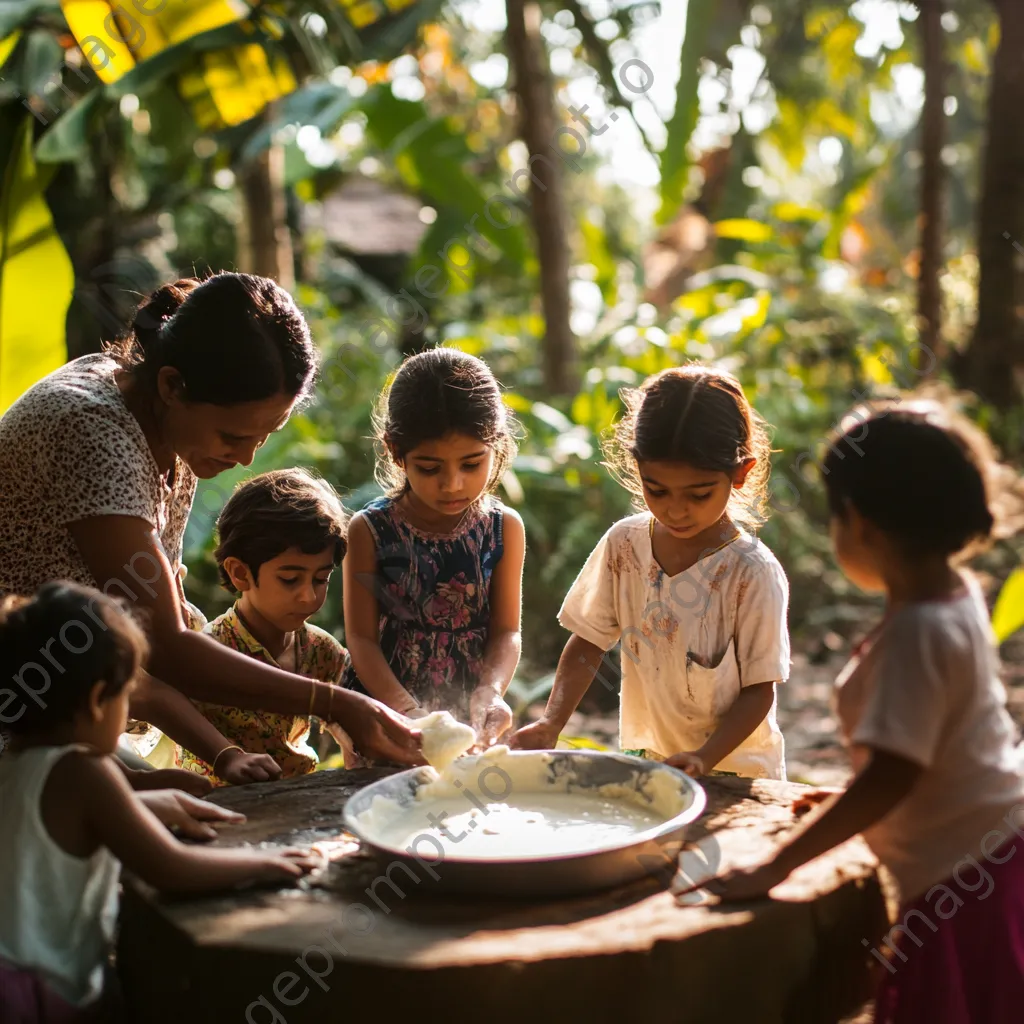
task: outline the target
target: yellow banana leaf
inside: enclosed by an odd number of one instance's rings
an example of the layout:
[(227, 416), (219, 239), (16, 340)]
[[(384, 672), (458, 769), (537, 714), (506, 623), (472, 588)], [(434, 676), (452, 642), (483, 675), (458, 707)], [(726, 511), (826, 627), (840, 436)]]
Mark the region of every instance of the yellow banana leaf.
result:
[(11, 55), (21, 36), (20, 31), (14, 31), (4, 39), (0, 39), (0, 70), (3, 66)]
[(53, 170), (40, 171), (33, 157), (33, 117), (28, 116), (17, 132), (0, 185), (0, 415), (30, 386), (66, 361), (65, 321), (74, 286), (72, 264), (55, 227), (43, 193)]
[(1003, 642), (1024, 625), (1024, 569), (1017, 569), (1008, 577), (997, 599), (992, 616), (992, 627), (999, 642)]

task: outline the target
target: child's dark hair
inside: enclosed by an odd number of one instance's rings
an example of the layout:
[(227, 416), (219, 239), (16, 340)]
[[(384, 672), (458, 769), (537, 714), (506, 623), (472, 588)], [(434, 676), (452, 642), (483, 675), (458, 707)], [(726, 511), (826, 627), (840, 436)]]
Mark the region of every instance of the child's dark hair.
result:
[(822, 469), (831, 515), (844, 518), (850, 505), (866, 519), (894, 538), (908, 555), (918, 557), (930, 555), (953, 556), (990, 537), (996, 522), (989, 501), (989, 480), (996, 461), (991, 444), (983, 433), (964, 419), (931, 401), (897, 405), (885, 404), (859, 410), (845, 419), (831, 438)]
[(410, 357), (403, 362), (392, 381), (381, 394), (374, 416), (377, 451), (376, 478), (389, 497), (398, 498), (409, 488), (406, 475), (396, 461), (426, 441), (438, 440), (454, 432), (469, 436), (491, 447), (494, 453), (494, 464), (488, 490), (495, 488), (517, 452), (514, 417), (503, 401), (500, 387), (491, 370), (482, 360), (453, 348), (437, 347)]
[(3, 729), (14, 736), (37, 733), (71, 721), (79, 711), (86, 708), (91, 688), (102, 681), (102, 700), (119, 695), (138, 673), (149, 650), (143, 631), (118, 603), (94, 589), (67, 582), (46, 583), (31, 598), (10, 596), (0, 599), (0, 678), (20, 685), (22, 689), (7, 689), (23, 699), (20, 705), (7, 699)]
[(261, 400), (280, 394), (302, 398), (312, 387), (318, 359), (304, 318), (290, 294), (270, 279), (247, 274), (223, 272), (201, 280), (186, 277), (155, 291), (138, 307), (129, 337), (107, 345), (105, 350), (152, 390), (161, 369), (170, 366), (180, 373), (186, 400), (223, 406)]
[(604, 446), (607, 467), (636, 500), (637, 507), (643, 507), (644, 491), (637, 462), (654, 461), (682, 462), (699, 469), (730, 474), (750, 458), (758, 460), (748, 474), (742, 488), (731, 492), (728, 509), (732, 521), (756, 529), (767, 517), (767, 485), (770, 473), (770, 443), (764, 422), (751, 407), (738, 380), (732, 374), (695, 363), (662, 371), (647, 379), (640, 388), (624, 390), (621, 396), (627, 411)]
[(256, 581), (261, 566), (294, 546), (308, 554), (315, 554), (333, 545), (335, 567), (343, 560), (347, 547), (348, 516), (338, 496), (330, 484), (302, 469), (286, 469), (261, 474), (239, 485), (226, 503), (218, 519), (219, 544), (215, 552), (222, 585), (233, 592), (235, 588), (224, 568), (225, 559), (237, 557), (248, 567)]

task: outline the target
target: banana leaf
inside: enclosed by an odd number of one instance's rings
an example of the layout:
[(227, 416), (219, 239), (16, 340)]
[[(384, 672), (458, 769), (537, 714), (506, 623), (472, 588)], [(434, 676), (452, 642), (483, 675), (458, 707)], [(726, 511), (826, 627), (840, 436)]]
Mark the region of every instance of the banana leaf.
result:
[(0, 414), (10, 406), (28, 387), (66, 361), (65, 321), (74, 286), (73, 265), (56, 230), (43, 193), (52, 175), (52, 168), (38, 168), (33, 155), (33, 119), (29, 114), (15, 120), (10, 111), (0, 129), (4, 144), (0, 150), (11, 153), (0, 180)]

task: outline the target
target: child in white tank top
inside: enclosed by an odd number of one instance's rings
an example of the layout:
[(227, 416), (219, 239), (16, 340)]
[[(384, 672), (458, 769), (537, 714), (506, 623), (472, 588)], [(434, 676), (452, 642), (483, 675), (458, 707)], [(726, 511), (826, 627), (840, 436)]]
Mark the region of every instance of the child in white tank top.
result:
[[(112, 755), (127, 718), (129, 692), (147, 650), (143, 634), (110, 598), (75, 584), (51, 583), (30, 599), (8, 598), (0, 602), (0, 679), (13, 681), (12, 688), (0, 689), (0, 718), (11, 745), (0, 760), (0, 1019), (5, 1024), (109, 1024), (117, 1015), (104, 992), (104, 974), (118, 908), (118, 884), (121, 861), (142, 880), (162, 891), (199, 892), (251, 881), (293, 879), (313, 866), (307, 854), (272, 855), (237, 849), (204, 849), (182, 844), (163, 826), (173, 824), (199, 839), (215, 834), (199, 820), (240, 820), (235, 816), (174, 790), (135, 794)], [(31, 699), (16, 685), (42, 652), (61, 661), (62, 671), (43, 695)]]

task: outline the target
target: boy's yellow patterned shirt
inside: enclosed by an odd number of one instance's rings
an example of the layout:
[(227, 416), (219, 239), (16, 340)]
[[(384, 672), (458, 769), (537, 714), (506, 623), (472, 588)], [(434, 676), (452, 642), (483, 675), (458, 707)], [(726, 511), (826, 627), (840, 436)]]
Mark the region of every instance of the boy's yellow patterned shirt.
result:
[[(196, 701), (196, 707), (230, 742), (238, 744), (248, 753), (267, 753), (281, 766), (283, 779), (308, 774), (314, 770), (318, 762), (317, 755), (308, 744), (310, 721), (308, 716), (293, 716), (267, 712), (258, 712)], [(299, 674), (323, 682), (337, 683), (348, 658), (347, 650), (328, 632), (307, 623), (297, 634)], [(238, 614), (235, 605), (208, 625), (203, 629), (221, 644), (278, 668), (283, 668), (245, 626)], [(215, 777), (209, 764), (190, 752), (178, 746), (176, 760), (180, 767), (208, 776), (217, 786), (224, 783)]]

